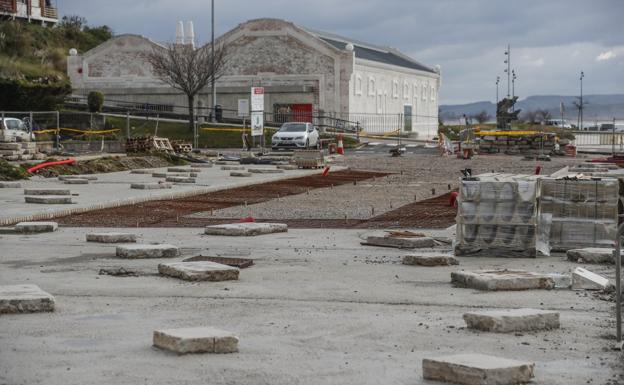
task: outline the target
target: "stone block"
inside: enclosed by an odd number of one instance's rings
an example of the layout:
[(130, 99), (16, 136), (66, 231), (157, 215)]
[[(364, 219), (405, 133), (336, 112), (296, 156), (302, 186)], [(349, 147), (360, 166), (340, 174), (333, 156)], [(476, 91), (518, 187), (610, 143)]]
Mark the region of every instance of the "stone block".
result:
[(180, 354), (197, 353), (233, 353), (238, 352), (238, 337), (230, 332), (208, 327), (197, 327), (193, 328), (170, 329), (162, 330), (155, 330), (153, 334), (153, 346)]
[(130, 171), (130, 174), (152, 174), (153, 171), (148, 169), (134, 169)]
[(14, 230), (19, 233), (33, 233), (50, 232), (55, 232), (58, 228), (58, 223), (54, 222), (21, 222), (14, 225)]
[(117, 257), (131, 259), (160, 258), (171, 258), (179, 256), (179, 250), (177, 246), (166, 244), (138, 244), (136, 245), (123, 245), (117, 246), (116, 251)]
[(21, 182), (9, 181), (0, 181), (0, 188), (20, 188), (22, 187), (22, 183)]
[(54, 311), (55, 303), (54, 297), (48, 293), (40, 289), (37, 285), (26, 284), (24, 285), (14, 285), (0, 286), (0, 314), (23, 313), (46, 312), (50, 312)]
[(90, 181), (93, 181), (98, 180), (98, 177), (94, 175), (63, 175), (58, 177), (58, 179), (62, 181), (69, 179), (86, 179)]
[(180, 183), (185, 183), (191, 184), (196, 183), (196, 179), (192, 177), (172, 176), (168, 177), (166, 179), (167, 182)]
[(135, 243), (137, 238), (135, 234), (129, 233), (111, 232), (106, 233), (90, 233), (86, 234), (86, 242), (107, 243)]
[(288, 228), (287, 224), (275, 223), (260, 223), (252, 222), (250, 223), (239, 223), (207, 226), (205, 230), (205, 234), (212, 235), (237, 236), (252, 236), (259, 235), (282, 232), (287, 232)]
[(466, 323), (468, 328), (491, 332), (497, 332), (502, 333), (528, 331), (556, 329), (560, 327), (559, 312), (522, 308), (524, 309), (499, 310), (470, 313), (464, 313), (463, 318)]
[(232, 171), (237, 170), (235, 171), (241, 170), (245, 170), (245, 166), (240, 166), (226, 165), (221, 167), (221, 170), (230, 171)]
[(199, 261), (195, 262), (181, 262), (163, 263), (159, 264), (158, 269), (161, 275), (177, 278), (188, 281), (216, 281), (237, 280), (239, 275), (239, 269), (235, 267), (207, 261)]
[(89, 184), (89, 180), (88, 179), (78, 178), (67, 178), (64, 180), (64, 184), (74, 185), (81, 184)]
[(233, 177), (250, 177), (253, 175), (249, 172), (241, 171), (232, 171), (234, 172), (230, 172), (230, 176)]
[(405, 265), (432, 266), (443, 266), (458, 265), (459, 263), (455, 257), (451, 255), (442, 255), (438, 254), (420, 255), (411, 254), (403, 257), (402, 262)]
[(44, 204), (72, 204), (72, 196), (66, 196), (62, 195), (58, 196), (52, 195), (40, 195), (38, 196), (25, 196), (25, 203)]
[(572, 272), (572, 284), (571, 286), (572, 290), (610, 290), (612, 287), (612, 285), (608, 279), (585, 269), (578, 267)]
[(429, 248), (435, 246), (435, 242), (433, 238), (427, 237), (406, 237), (374, 236), (369, 236), (363, 244), (365, 245), (387, 247), (411, 249), (416, 248)]
[(277, 165), (276, 168), (283, 170), (297, 170), (298, 168), (297, 166), (293, 165)]
[(614, 254), (614, 249), (610, 248), (582, 248), (580, 249), (569, 249), (566, 253), (568, 260), (576, 262), (593, 263), (614, 263), (613, 252)]
[(423, 359), (422, 367), (424, 379), (440, 381), (464, 385), (513, 385), (530, 382), (534, 375), (534, 363), (520, 361), (508, 359), (496, 356), (491, 356), (480, 354), (459, 354), (428, 359)]
[(64, 195), (71, 196), (71, 192), (69, 189), (47, 188), (39, 188), (35, 189), (24, 189), (24, 195), (32, 196), (41, 195), (48, 195), (59, 196)]
[(193, 163), (192, 166), (192, 168), (209, 168), (213, 167), (213, 164), (211, 163)]
[(169, 172), (176, 173), (187, 173), (191, 171), (187, 168), (177, 167), (170, 167), (166, 170)]
[(479, 270), (475, 271), (460, 271), (451, 273), (451, 283), (457, 287), (467, 288), (471, 288), (479, 290), (494, 291), (519, 290), (548, 289), (553, 289), (555, 285), (553, 278), (547, 275), (520, 270)]
[(130, 187), (132, 188), (130, 189), (143, 189), (147, 190), (162, 189), (171, 189), (173, 184), (169, 183), (132, 183)]
[(22, 149), (21, 144), (22, 143), (11, 142), (13, 143), (0, 143), (0, 150), (18, 150)]
[(249, 167), (248, 172), (252, 173), (265, 174), (280, 173), (284, 173), (284, 171), (283, 169), (279, 169), (259, 168), (250, 168)]

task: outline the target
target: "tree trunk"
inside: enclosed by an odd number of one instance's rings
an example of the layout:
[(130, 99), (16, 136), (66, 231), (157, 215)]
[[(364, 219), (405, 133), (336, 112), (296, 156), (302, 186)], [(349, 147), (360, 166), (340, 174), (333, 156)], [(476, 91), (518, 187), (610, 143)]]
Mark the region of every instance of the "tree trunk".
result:
[(192, 134), (194, 131), (195, 118), (194, 101), (194, 95), (187, 95), (188, 99), (189, 119), (189, 130)]

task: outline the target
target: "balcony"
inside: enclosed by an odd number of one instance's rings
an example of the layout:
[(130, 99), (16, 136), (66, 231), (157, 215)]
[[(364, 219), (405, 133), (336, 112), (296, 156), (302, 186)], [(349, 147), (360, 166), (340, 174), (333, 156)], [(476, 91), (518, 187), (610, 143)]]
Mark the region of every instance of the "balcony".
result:
[(42, 10), (42, 17), (47, 18), (58, 20), (58, 12), (56, 8), (52, 7), (47, 7)]

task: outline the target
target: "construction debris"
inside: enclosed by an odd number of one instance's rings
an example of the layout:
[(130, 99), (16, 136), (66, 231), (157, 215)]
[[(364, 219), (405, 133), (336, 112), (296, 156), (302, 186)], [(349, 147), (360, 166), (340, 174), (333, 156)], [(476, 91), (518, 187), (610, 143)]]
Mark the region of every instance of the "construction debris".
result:
[(434, 239), (429, 237), (400, 237), (388, 235), (384, 236), (368, 236), (365, 242), (361, 242), (362, 245), (375, 246), (398, 248), (403, 249), (426, 248), (430, 248), (436, 246)]
[(229, 332), (217, 329), (206, 327), (198, 327), (194, 328), (171, 329), (161, 330), (155, 330), (153, 334), (153, 346), (174, 352), (178, 354), (201, 353), (234, 353), (238, 351), (238, 337)]
[(277, 223), (263, 223), (249, 222), (247, 223), (239, 223), (207, 226), (205, 229), (205, 234), (210, 235), (237, 236), (253, 236), (260, 235), (283, 232), (287, 232), (289, 227), (285, 224)]
[(126, 141), (126, 153), (145, 153), (153, 151), (161, 151), (169, 153), (175, 152), (168, 138), (165, 138), (149, 136), (148, 137), (128, 138)]
[(32, 233), (53, 232), (58, 229), (58, 223), (54, 222), (21, 222), (14, 225), (14, 230), (19, 233)]
[(171, 258), (179, 256), (179, 250), (177, 246), (166, 244), (156, 244), (152, 245), (142, 244), (136, 245), (121, 245), (116, 247), (116, 256), (120, 258), (134, 259), (145, 258)]
[(0, 314), (23, 313), (46, 312), (50, 312), (54, 311), (55, 305), (55, 300), (53, 296), (42, 290), (38, 286), (31, 284), (17, 285), (0, 286)]
[(555, 286), (554, 280), (548, 275), (530, 272), (522, 270), (505, 270), (492, 270), (460, 271), (451, 273), (451, 283), (457, 287), (466, 288), (471, 288), (479, 290), (490, 291), (523, 290), (544, 289), (553, 289)]
[(108, 233), (90, 233), (86, 234), (86, 242), (105, 243), (135, 243), (137, 238), (135, 234), (129, 233), (110, 232)]
[(608, 279), (585, 269), (578, 267), (572, 272), (572, 284), (571, 286), (572, 290), (611, 290), (613, 286)]
[(567, 259), (574, 262), (583, 263), (594, 263), (598, 264), (603, 263), (607, 263), (614, 264), (614, 249), (610, 248), (583, 248), (581, 249), (571, 249), (566, 252)]
[(407, 265), (430, 266), (445, 266), (458, 265), (459, 261), (455, 257), (451, 255), (428, 254), (418, 255), (413, 254), (404, 256), (402, 260), (402, 264)]
[(158, 265), (158, 270), (161, 275), (177, 278), (188, 281), (216, 281), (237, 280), (239, 275), (239, 269), (235, 267), (207, 261), (197, 261), (193, 262), (182, 262), (162, 263)]
[(106, 269), (104, 268), (99, 270), (99, 275), (107, 275), (121, 277), (137, 277), (140, 275), (136, 272), (131, 270), (128, 270), (122, 267), (118, 267), (120, 268), (114, 268)]

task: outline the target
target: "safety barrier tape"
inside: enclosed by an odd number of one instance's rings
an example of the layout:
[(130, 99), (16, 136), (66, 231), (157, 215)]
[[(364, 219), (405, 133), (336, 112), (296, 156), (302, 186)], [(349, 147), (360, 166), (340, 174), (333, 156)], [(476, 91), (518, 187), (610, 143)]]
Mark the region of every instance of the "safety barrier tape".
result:
[(120, 129), (98, 130), (84, 130), (68, 128), (60, 128), (57, 130), (58, 129), (53, 129), (41, 130), (33, 131), (34, 134), (40, 134), (55, 133), (58, 131), (66, 131), (86, 134), (87, 135), (95, 135), (111, 133), (120, 131)]

